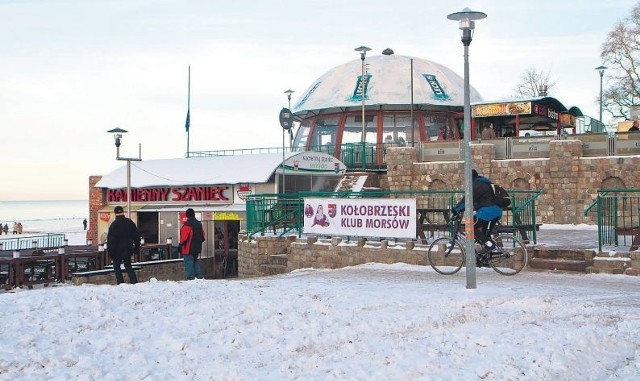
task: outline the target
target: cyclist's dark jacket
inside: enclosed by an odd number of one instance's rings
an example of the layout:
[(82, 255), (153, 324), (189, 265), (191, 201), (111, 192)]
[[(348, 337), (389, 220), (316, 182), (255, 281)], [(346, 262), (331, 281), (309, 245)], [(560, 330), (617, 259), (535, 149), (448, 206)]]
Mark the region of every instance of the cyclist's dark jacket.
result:
[[(491, 186), (491, 181), (487, 178), (483, 176), (477, 176), (473, 182), (473, 199), (474, 209), (476, 212), (475, 216), (480, 219), (486, 221), (490, 221), (496, 218), (502, 218), (502, 208), (495, 205), (493, 188)], [(461, 213), (465, 208), (465, 202), (464, 198), (453, 208), (456, 212)]]

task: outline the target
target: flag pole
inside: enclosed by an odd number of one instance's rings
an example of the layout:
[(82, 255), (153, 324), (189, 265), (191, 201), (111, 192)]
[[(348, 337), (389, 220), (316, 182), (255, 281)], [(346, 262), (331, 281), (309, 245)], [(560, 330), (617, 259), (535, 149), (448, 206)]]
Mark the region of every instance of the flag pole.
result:
[(188, 67), (188, 110), (185, 124), (185, 128), (187, 133), (187, 148), (186, 157), (189, 158), (189, 140), (190, 120), (190, 64)]

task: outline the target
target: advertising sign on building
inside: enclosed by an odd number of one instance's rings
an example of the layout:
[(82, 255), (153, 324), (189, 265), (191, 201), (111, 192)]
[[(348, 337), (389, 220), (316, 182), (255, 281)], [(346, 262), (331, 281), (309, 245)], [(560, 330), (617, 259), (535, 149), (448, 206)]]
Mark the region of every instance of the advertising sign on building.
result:
[[(346, 172), (346, 165), (332, 155), (320, 152), (309, 152), (304, 152), (289, 158), (284, 162), (284, 168), (287, 175), (291, 174), (334, 175), (340, 175)], [(283, 168), (281, 166), (275, 170), (278, 173), (282, 173)]]
[(396, 238), (416, 238), (416, 199), (385, 199), (379, 198), (367, 199), (304, 198), (304, 233), (327, 235)]

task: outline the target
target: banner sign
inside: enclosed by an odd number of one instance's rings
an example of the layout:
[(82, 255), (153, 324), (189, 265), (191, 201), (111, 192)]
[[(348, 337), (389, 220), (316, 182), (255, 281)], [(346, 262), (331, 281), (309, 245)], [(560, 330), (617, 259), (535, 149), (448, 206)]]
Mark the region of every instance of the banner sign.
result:
[(401, 238), (416, 238), (416, 199), (386, 199), (382, 198), (366, 199), (304, 198), (304, 233), (326, 235)]
[(443, 88), (439, 83), (436, 76), (431, 74), (423, 74), (424, 78), (426, 79), (432, 90), (434, 95), (433, 98), (437, 100), (445, 101), (450, 99)]
[(472, 106), (472, 117), (476, 118), (477, 117), (502, 116), (511, 115), (527, 115), (532, 113), (532, 106), (531, 102), (510, 102), (506, 103), (481, 104)]
[[(331, 155), (320, 152), (302, 152), (287, 159), (284, 163), (285, 170), (287, 175), (292, 174), (332, 175), (343, 175), (346, 171), (346, 165), (338, 159)], [(283, 168), (280, 166), (276, 169), (276, 173), (282, 173)]]
[[(213, 203), (227, 203), (233, 199), (233, 194), (229, 186), (189, 186), (185, 187), (171, 187), (149, 188), (131, 188), (131, 202), (180, 202), (207, 201)], [(107, 189), (106, 193), (107, 203), (127, 202), (127, 188), (122, 189)]]

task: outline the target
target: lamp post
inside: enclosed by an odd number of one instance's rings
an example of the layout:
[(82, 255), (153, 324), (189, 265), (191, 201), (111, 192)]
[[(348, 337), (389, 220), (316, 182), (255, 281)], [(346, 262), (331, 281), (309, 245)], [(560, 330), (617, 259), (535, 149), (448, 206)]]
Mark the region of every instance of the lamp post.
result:
[(131, 219), (131, 161), (141, 161), (141, 146), (139, 143), (139, 150), (137, 158), (128, 158), (120, 156), (120, 149), (121, 141), (123, 134), (129, 132), (119, 127), (114, 128), (106, 132), (113, 134), (114, 140), (117, 152), (116, 160), (123, 161), (127, 161), (127, 217)]
[[(285, 161), (285, 136), (286, 132), (284, 131), (286, 130), (283, 126), (282, 137), (282, 177), (283, 181), (282, 194), (286, 193), (286, 187), (285, 183), (286, 179), (286, 175), (285, 170), (286, 172)], [(290, 112), (291, 106), (291, 97), (294, 92), (294, 91), (289, 89), (284, 92), (287, 96), (288, 102), (288, 109)], [(289, 126), (289, 129), (293, 127)]]
[[(288, 105), (288, 109), (291, 110), (291, 99), (292, 95), (295, 91), (289, 89), (284, 92), (286, 95), (287, 93)], [(287, 131), (289, 131), (290, 141), (290, 149), (293, 153), (292, 145), (293, 141), (293, 137), (292, 130), (293, 126), (291, 126), (291, 128)]]
[(471, 149), (471, 130), (470, 121), (471, 117), (470, 98), (468, 49), (472, 39), (476, 20), (484, 19), (487, 15), (485, 13), (473, 11), (465, 7), (462, 11), (453, 13), (447, 16), (448, 19), (458, 21), (461, 32), (461, 38), (464, 48), (464, 172), (465, 206), (464, 218), (465, 228), (465, 250), (467, 254), (466, 259), (466, 289), (476, 289), (476, 274), (475, 267), (476, 261), (474, 243), (473, 201), (472, 176)]
[(608, 68), (602, 65), (594, 69), (598, 70), (600, 78), (600, 88), (599, 109), (599, 120), (602, 124), (603, 101), (602, 97), (603, 95), (603, 81), (604, 71)]
[(365, 92), (366, 88), (365, 67), (365, 62), (366, 52), (372, 50), (365, 46), (361, 46), (353, 50), (360, 52), (360, 57), (362, 62), (361, 67), (361, 86), (362, 108), (362, 135), (361, 140), (363, 144), (363, 148), (364, 150), (365, 136), (365, 125), (366, 127), (365, 118)]

